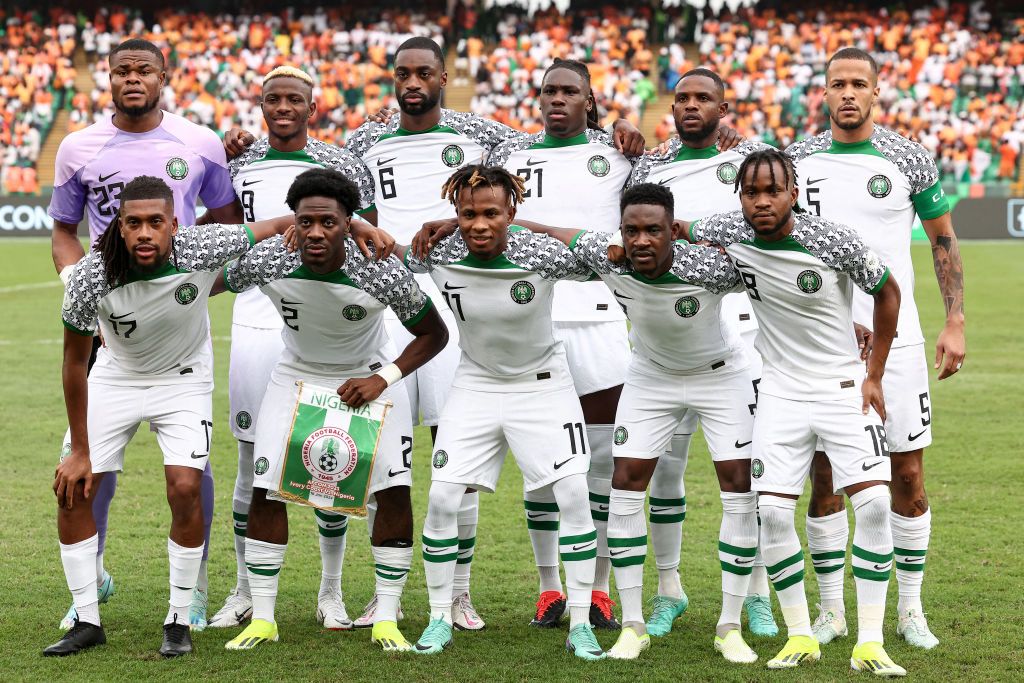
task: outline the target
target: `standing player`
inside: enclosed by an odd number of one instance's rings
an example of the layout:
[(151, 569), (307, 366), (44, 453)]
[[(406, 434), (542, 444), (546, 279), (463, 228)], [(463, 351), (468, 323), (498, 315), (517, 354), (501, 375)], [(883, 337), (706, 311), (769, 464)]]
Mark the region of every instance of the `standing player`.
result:
[(758, 658), (741, 638), (740, 617), (757, 545), (756, 496), (750, 489), (750, 446), (753, 416), (748, 406), (755, 401), (746, 358), (734, 326), (722, 326), (720, 308), (724, 294), (739, 284), (739, 276), (727, 257), (712, 249), (675, 242), (673, 193), (661, 185), (645, 183), (627, 189), (621, 201), (621, 231), (627, 263), (620, 267), (609, 262), (607, 246), (612, 233), (546, 229), (547, 233), (567, 243), (576, 255), (596, 272), (622, 302), (631, 324), (633, 355), (615, 419), (614, 464), (608, 527), (610, 554), (623, 611), (623, 631), (607, 655), (619, 659), (634, 659), (651, 644), (642, 614), (642, 590), (647, 531), (642, 509), (647, 488), (685, 413), (698, 414), (707, 438), (720, 485), (723, 510), (718, 549), (722, 568), (723, 605), (713, 645), (731, 662), (750, 663)]
[[(676, 85), (672, 111), (678, 137), (670, 141), (666, 151), (643, 156), (637, 163), (629, 184), (654, 183), (670, 188), (675, 200), (675, 218), (691, 222), (708, 215), (741, 208), (734, 184), (738, 168), (747, 155), (767, 146), (754, 142), (745, 142), (723, 153), (716, 146), (719, 126), (729, 110), (722, 80), (713, 70), (698, 68), (685, 73)], [(672, 439), (671, 456), (659, 459), (651, 489), (651, 506), (659, 505), (650, 513), (651, 535), (659, 576), (659, 587), (647, 628), (651, 635), (666, 635), (671, 629), (673, 619), (685, 610), (688, 602), (680, 582), (678, 570), (682, 532), (682, 518), (685, 513), (685, 490), (683, 482), (690, 438), (696, 427), (695, 415), (690, 413), (683, 421)], [(734, 293), (725, 296), (722, 302), (723, 324), (740, 332), (749, 364), (755, 391), (761, 375), (761, 360), (754, 347), (757, 324), (746, 294)], [(778, 631), (772, 614), (767, 576), (763, 561), (758, 554), (755, 560), (745, 607), (751, 632), (757, 636), (774, 637)], [(671, 505), (679, 505), (678, 514), (661, 511)], [(662, 471), (671, 471), (673, 476), (662, 476)]]
[[(160, 49), (148, 41), (130, 38), (113, 49), (109, 55), (111, 91), (115, 115), (65, 137), (57, 152), (53, 195), (48, 212), (54, 220), (52, 247), (54, 265), (65, 282), (73, 266), (85, 255), (77, 234), (78, 223), (88, 214), (91, 243), (95, 245), (117, 211), (124, 185), (140, 174), (162, 178), (174, 192), (174, 216), (185, 225), (194, 223), (197, 198), (209, 209), (209, 216), (222, 223), (240, 223), (222, 144), (214, 132), (157, 107), (166, 80), (165, 61)], [(104, 477), (94, 496), (99, 542), (96, 567), (101, 601), (105, 602), (114, 592), (113, 580), (102, 566), (108, 514), (118, 478), (113, 471)], [(206, 539), (203, 562), (190, 620), (198, 628), (205, 626), (207, 577), (206, 566), (214, 502), (212, 472), (208, 467), (203, 477), (202, 500)], [(61, 623), (62, 628), (70, 628), (75, 618), (73, 605)]]
[[(94, 498), (106, 473), (122, 470), (125, 448), (143, 421), (151, 423), (164, 456), (167, 496), (172, 515), (168, 551), (170, 563), (170, 606), (165, 619), (161, 655), (172, 658), (192, 651), (188, 615), (203, 556), (203, 511), (200, 502), (201, 473), (208, 466), (212, 431), (212, 357), (206, 299), (222, 264), (247, 250), (252, 243), (283, 231), (291, 221), (264, 221), (245, 226), (198, 226), (178, 231), (172, 189), (160, 179), (141, 175), (121, 188), (121, 206), (95, 248), (75, 266), (68, 280), (63, 307), (65, 331), (63, 380), (72, 446), (57, 469), (53, 487), (59, 503), (58, 524), (63, 565), (76, 612), (71, 630), (43, 652), (48, 656), (70, 655), (106, 641), (99, 617), (96, 570), (98, 536), (93, 511)], [(87, 378), (87, 367), (97, 326), (107, 344)], [(90, 405), (89, 396), (104, 398)]]
[[(574, 60), (555, 60), (544, 75), (538, 100), (546, 129), (538, 134), (502, 143), (489, 155), (488, 165), (501, 166), (523, 178), (525, 186), (524, 201), (517, 213), (520, 218), (565, 228), (581, 224), (606, 232), (618, 228), (620, 194), (633, 169), (631, 160), (615, 149), (611, 136), (599, 127), (587, 66)], [(576, 391), (583, 408), (592, 455), (588, 481), (591, 512), (598, 531), (598, 555), (590, 615), (591, 624), (596, 628), (619, 629), (608, 594), (610, 567), (607, 532), (612, 473), (612, 425), (630, 357), (625, 316), (608, 289), (600, 283), (563, 282), (556, 285), (552, 315), (555, 337), (563, 344)], [(566, 605), (558, 569), (559, 510), (549, 489), (524, 492), (526, 519), (540, 577), (539, 596), (532, 626), (556, 627)]]
[[(850, 659), (851, 667), (881, 676), (901, 676), (907, 673), (884, 652), (882, 632), (887, 586), (893, 562), (893, 545), (889, 523), (890, 462), (882, 422), (886, 414), (881, 383), (899, 312), (901, 291), (887, 268), (851, 228), (820, 218), (794, 213), (798, 192), (791, 158), (775, 149), (752, 152), (737, 171), (742, 211), (712, 215), (690, 226), (690, 238), (722, 244), (740, 272), (760, 325), (756, 344), (764, 363), (753, 436), (752, 486), (758, 493), (762, 525), (760, 545), (790, 633), (787, 644), (768, 664), (769, 669), (788, 668), (820, 658), (819, 644), (812, 634), (804, 586), (804, 558), (795, 529), (794, 508), (806, 481), (817, 440), (825, 444), (835, 474), (834, 487), (850, 496), (856, 519), (853, 548), (858, 604), (858, 640)], [(855, 287), (874, 297), (874, 343), (867, 361), (866, 376), (853, 325), (852, 302)]]
[[(357, 185), (335, 170), (316, 169), (299, 174), (287, 192), (286, 203), (293, 210), (301, 252), (290, 252), (276, 239), (227, 267), (224, 278), (227, 287), (236, 292), (260, 285), (287, 326), (282, 331), (285, 349), (275, 365), (261, 406), (255, 445), (255, 460), (246, 466), (255, 469), (245, 554), (253, 603), (252, 624), (225, 646), (229, 649), (251, 649), (262, 643), (279, 639), (274, 614), (278, 579), (288, 540), (288, 516), (285, 503), (267, 499), (267, 491), (276, 489), (283, 465), (282, 444), (287, 441), (288, 417), (295, 404), (297, 381), (337, 387), (341, 399), (354, 408), (382, 396), (395, 404), (385, 421), (369, 487), (378, 507), (371, 531), (378, 601), (371, 639), (386, 650), (401, 651), (411, 647), (397, 627), (398, 604), (412, 562), (411, 452), (412, 428), (407, 395), (401, 386), (389, 388), (439, 352), (447, 341), (447, 331), (429, 300), (395, 256), (377, 263), (360, 254), (348, 235), (351, 216), (361, 202)], [(389, 306), (416, 338), (395, 359), (381, 313)], [(318, 518), (338, 519), (340, 515), (325, 515), (318, 510)]]
[(591, 272), (559, 242), (510, 225), (525, 190), (521, 179), (500, 168), (471, 165), (454, 173), (443, 191), (457, 210), (459, 231), (437, 244), (423, 259), (412, 257), (407, 262), (411, 270), (430, 273), (439, 286), (448, 286), (460, 331), (462, 357), (440, 423), (432, 462), (433, 468), (428, 510), (423, 529), (423, 552), (431, 612), (430, 622), (415, 646), (416, 653), (435, 654), (452, 645), (452, 608), (450, 597), (458, 555), (457, 513), (466, 488), (494, 491), (507, 450), (512, 449), (529, 491), (548, 487), (561, 511), (559, 549), (566, 571), (571, 624), (566, 648), (587, 661), (605, 658), (588, 621), (598, 535), (588, 510), (586, 478), (590, 457), (583, 416), (561, 344), (552, 337), (551, 308), (556, 279), (587, 279)]
[[(825, 99), (832, 123), (831, 130), (789, 147), (803, 181), (804, 206), (817, 215), (850, 224), (873, 250), (890, 264), (903, 293), (899, 327), (886, 368), (884, 391), (888, 398), (885, 431), (892, 457), (892, 533), (896, 556), (896, 575), (899, 587), (898, 632), (912, 645), (930, 650), (939, 640), (930, 632), (921, 603), (921, 588), (931, 528), (931, 512), (924, 486), (923, 451), (931, 442), (932, 418), (924, 340), (914, 298), (914, 274), (910, 246), (914, 218), (920, 218), (932, 246), (935, 270), (946, 311), (946, 323), (936, 342), (935, 364), (940, 381), (958, 372), (965, 356), (963, 267), (947, 201), (940, 184), (935, 162), (921, 145), (873, 123), (873, 108), (879, 92), (877, 64), (867, 52), (847, 47), (833, 55), (826, 68)], [(822, 452), (814, 460), (813, 492), (807, 520), (807, 537), (821, 593), (821, 612), (815, 622), (815, 635), (823, 645), (847, 633), (843, 599), (844, 564), (850, 527), (842, 498), (834, 495), (828, 460)], [(872, 298), (858, 294), (854, 299), (854, 320), (865, 325), (871, 320)]]
[[(366, 207), (373, 200), (373, 181), (364, 165), (350, 152), (307, 136), (307, 124), (317, 107), (312, 95), (313, 83), (311, 76), (293, 67), (281, 66), (268, 73), (263, 82), (261, 106), (269, 135), (258, 140), (229, 164), (234, 190), (240, 200), (245, 220), (261, 220), (288, 212), (285, 197), (296, 176), (312, 168), (331, 168), (348, 176), (358, 187), (360, 206)], [(237, 583), (222, 607), (210, 620), (210, 627), (235, 627), (251, 616), (252, 606), (244, 555), (247, 523), (252, 489), (256, 418), (275, 363), (283, 350), (281, 317), (271, 300), (255, 287), (236, 296), (233, 312), (230, 374), (231, 429), (238, 441), (238, 467), (232, 504)], [(352, 629), (343, 601), (340, 582), (346, 540), (347, 518), (317, 510), (322, 571), (316, 619), (328, 629)]]

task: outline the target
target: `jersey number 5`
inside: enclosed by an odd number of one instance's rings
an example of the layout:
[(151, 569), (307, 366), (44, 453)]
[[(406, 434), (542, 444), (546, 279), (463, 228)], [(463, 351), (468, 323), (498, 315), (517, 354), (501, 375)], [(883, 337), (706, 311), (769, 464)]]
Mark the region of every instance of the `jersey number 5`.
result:
[(820, 202), (817, 198), (818, 193), (820, 192), (820, 188), (808, 186), (805, 190), (807, 205), (814, 211), (815, 215), (820, 216)]

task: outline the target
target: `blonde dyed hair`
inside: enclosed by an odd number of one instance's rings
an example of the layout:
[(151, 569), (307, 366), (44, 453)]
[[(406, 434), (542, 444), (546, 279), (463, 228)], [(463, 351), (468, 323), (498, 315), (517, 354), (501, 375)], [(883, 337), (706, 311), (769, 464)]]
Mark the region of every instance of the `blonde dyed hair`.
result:
[(465, 188), (476, 189), (484, 186), (499, 187), (505, 190), (512, 207), (524, 202), (525, 182), (520, 176), (512, 174), (504, 168), (495, 166), (490, 167), (479, 164), (470, 164), (454, 172), (442, 187), (441, 196), (449, 201), (452, 205), (457, 206), (458, 195)]
[(264, 88), (268, 82), (276, 78), (287, 77), (292, 77), (304, 82), (312, 88), (314, 86), (314, 82), (311, 76), (305, 72), (293, 66), (287, 65), (283, 65), (275, 68), (266, 75), (263, 81)]

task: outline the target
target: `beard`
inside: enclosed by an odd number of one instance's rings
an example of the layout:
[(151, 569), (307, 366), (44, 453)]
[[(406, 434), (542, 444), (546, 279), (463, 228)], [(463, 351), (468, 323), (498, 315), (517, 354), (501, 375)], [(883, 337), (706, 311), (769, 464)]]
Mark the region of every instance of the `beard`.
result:
[(794, 212), (791, 206), (770, 230), (761, 230), (754, 226), (753, 221), (748, 220), (756, 235), (773, 235), (778, 233), (790, 220)]
[(431, 110), (439, 104), (440, 100), (440, 93), (433, 95), (427, 93), (423, 93), (423, 99), (420, 103), (412, 105), (407, 104), (402, 98), (398, 99), (399, 108), (403, 113), (414, 116), (423, 114)]
[(699, 131), (693, 132), (687, 132), (677, 123), (677, 129), (680, 139), (686, 142), (699, 142), (705, 140), (718, 129), (719, 123), (716, 119), (706, 123)]
[(840, 121), (834, 116), (830, 115), (832, 122), (841, 129), (846, 130), (855, 130), (861, 127), (868, 120), (868, 114), (862, 112), (857, 120), (853, 121)]
[(126, 107), (122, 106), (115, 101), (115, 108), (122, 113), (131, 118), (138, 118), (152, 111), (157, 108), (159, 101), (159, 93), (151, 99), (146, 101), (144, 105), (132, 107)]

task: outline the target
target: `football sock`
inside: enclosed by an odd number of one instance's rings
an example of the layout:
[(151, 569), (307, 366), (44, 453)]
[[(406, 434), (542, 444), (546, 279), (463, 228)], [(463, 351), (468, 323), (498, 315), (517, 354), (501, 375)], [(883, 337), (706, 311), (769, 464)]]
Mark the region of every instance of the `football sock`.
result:
[(597, 554), (593, 590), (608, 593), (611, 568), (607, 543), (608, 514), (610, 505), (609, 498), (614, 467), (612, 453), (612, 425), (587, 425), (587, 439), (591, 449), (591, 466), (587, 476), (592, 519), (597, 533)]
[(718, 545), (722, 576), (723, 605), (718, 624), (718, 635), (723, 638), (729, 630), (739, 629), (743, 602), (748, 593), (749, 582), (757, 546), (756, 493), (752, 492), (740, 493), (720, 492), (723, 511)]
[(849, 536), (848, 512), (844, 509), (823, 517), (806, 517), (806, 531), (809, 551), (818, 583), (822, 608), (836, 612), (845, 612), (844, 599), (844, 576), (845, 561)]
[(587, 502), (588, 489), (585, 474), (573, 474), (553, 483), (552, 490), (561, 512), (559, 539), (559, 551), (565, 572), (567, 602), (570, 612), (571, 628), (581, 624), (589, 624), (589, 614), (594, 576), (594, 569), (597, 551), (597, 535)]
[(647, 549), (647, 530), (643, 510), (646, 492), (612, 489), (608, 530), (608, 543), (622, 610), (622, 623), (643, 623), (642, 598), (643, 572)]
[(925, 564), (930, 535), (932, 514), (930, 508), (923, 515), (916, 517), (904, 517), (892, 512), (890, 516), (893, 543), (895, 547), (895, 566), (899, 592), (898, 613), (902, 615), (912, 609), (922, 612), (921, 595)]
[(279, 575), (288, 544), (276, 544), (247, 538), (245, 553), (249, 583), (253, 606), (252, 618), (274, 622), (274, 614), (278, 587)]
[(883, 642), (882, 625), (885, 609), (886, 595), (893, 562), (893, 545), (889, 515), (891, 502), (889, 488), (884, 485), (876, 485), (863, 490), (849, 497), (854, 508), (855, 526), (852, 553), (852, 567), (856, 586), (858, 617), (858, 644), (869, 642)]
[(93, 506), (93, 513), (98, 539), (98, 544), (96, 554), (95, 568), (98, 582), (102, 581), (105, 570), (103, 560), (104, 560), (105, 544), (107, 533), (109, 509), (116, 491), (117, 477), (117, 472), (106, 472), (103, 477), (94, 495)]
[(249, 596), (248, 576), (245, 563), (245, 547), (249, 506), (251, 502), (253, 483), (254, 444), (248, 442), (238, 441), (238, 465), (232, 501), (233, 533), (236, 562), (236, 591), (240, 594)]
[(200, 491), (203, 516), (204, 534), (204, 541), (202, 553), (202, 559), (206, 560), (208, 557), (210, 540), (214, 511), (214, 483), (211, 465), (208, 458), (206, 467), (203, 472)]
[(203, 547), (187, 548), (179, 545), (169, 538), (167, 545), (169, 561), (169, 575), (170, 591), (169, 608), (164, 624), (174, 623), (187, 624), (189, 620), (189, 611), (197, 581), (203, 554)]
[(411, 541), (406, 546), (372, 546), (372, 553), (375, 565), (375, 592), (378, 598), (377, 608), (374, 617), (375, 622), (382, 621), (396, 621), (400, 599), (411, 568), (413, 552)]
[(75, 544), (60, 544), (60, 554), (68, 587), (73, 597), (73, 601), (79, 620), (85, 623), (100, 625), (97, 590), (97, 577), (95, 571), (95, 557), (98, 545), (98, 535), (94, 535)]
[(196, 590), (206, 593), (208, 590), (208, 559), (201, 559), (198, 575), (197, 574)]
[(469, 592), (471, 569), (475, 549), (479, 510), (479, 492), (465, 493), (457, 517), (458, 525), (459, 547), (458, 558), (455, 570), (453, 588), (453, 598), (460, 594)]
[(758, 550), (752, 568), (752, 572), (748, 589), (748, 596), (757, 596), (768, 597), (770, 591), (768, 581), (767, 573), (763, 558), (760, 549), (761, 523), (759, 511), (755, 512), (757, 522)]
[(540, 583), (538, 592), (553, 591), (562, 592), (562, 585), (558, 567), (558, 546), (559, 512), (550, 485), (533, 491), (524, 491), (524, 504), (527, 526), (538, 570)]
[(323, 598), (334, 592), (341, 593), (341, 580), (348, 526), (348, 517), (315, 509), (314, 511), (319, 533), (319, 543), (322, 567), (321, 580), (318, 598)]
[(452, 624), (452, 588), (455, 568), (458, 557), (458, 513), (466, 485), (435, 481), (430, 486), (428, 508), (422, 531), (423, 556), (430, 608), (430, 619), (444, 619), (448, 624)]
[(671, 451), (660, 457), (651, 480), (649, 505), (650, 537), (659, 578), (658, 594), (678, 599), (683, 596), (679, 570), (683, 524), (686, 513), (686, 505), (684, 477), (688, 459), (688, 451), (692, 434), (674, 434), (671, 440)]
[(796, 500), (769, 495), (760, 495), (759, 501), (762, 523), (761, 548), (767, 567), (769, 579), (773, 582), (790, 636), (812, 636), (804, 584), (804, 559), (795, 528), (795, 514)]

